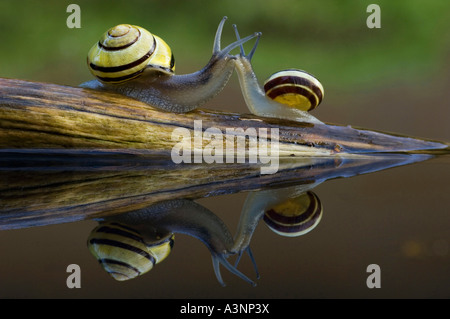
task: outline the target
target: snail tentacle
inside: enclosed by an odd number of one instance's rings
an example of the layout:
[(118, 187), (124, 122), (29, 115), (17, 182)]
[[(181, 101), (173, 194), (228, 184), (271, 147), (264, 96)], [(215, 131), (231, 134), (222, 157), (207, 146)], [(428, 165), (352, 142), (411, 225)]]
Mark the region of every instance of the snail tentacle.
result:
[(219, 282), (222, 286), (226, 286), (222, 278), (220, 271), (220, 264), (221, 264), (228, 270), (232, 273), (249, 283), (253, 285), (251, 286), (256, 286), (256, 283), (241, 272), (234, 266), (230, 264), (226, 257), (222, 254), (213, 254), (212, 257), (212, 261), (215, 274)]
[(258, 279), (260, 278), (260, 275), (256, 262), (251, 249), (248, 245), (245, 249), (241, 250), (238, 251), (238, 254), (234, 266), (237, 267), (239, 263), (241, 258), (244, 251), (248, 254), (251, 261), (253, 265), (257, 280)]

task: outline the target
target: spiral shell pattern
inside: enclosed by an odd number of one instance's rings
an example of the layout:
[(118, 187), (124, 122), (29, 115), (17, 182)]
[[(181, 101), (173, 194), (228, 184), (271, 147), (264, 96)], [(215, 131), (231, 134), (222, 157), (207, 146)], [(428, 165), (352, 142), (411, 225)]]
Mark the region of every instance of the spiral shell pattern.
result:
[(277, 204), (266, 210), (263, 219), (268, 227), (277, 234), (287, 237), (294, 237), (302, 235), (312, 230), (320, 221), (322, 214), (322, 206), (319, 198), (314, 193), (309, 191), (300, 195)]
[(126, 24), (122, 24), (109, 29), (95, 45), (91, 49), (88, 54), (87, 62), (91, 73), (104, 83), (120, 83), (138, 77), (145, 69), (154, 69), (169, 74), (173, 74), (175, 69), (175, 61), (171, 50), (167, 43), (157, 36), (138, 26)]
[(310, 111), (317, 107), (322, 101), (324, 94), (324, 90), (322, 84), (312, 75), (304, 71), (296, 69), (289, 69), (274, 73), (264, 82), (264, 89), (266, 96), (273, 100), (293, 108), (296, 108), (305, 111)]
[(174, 241), (174, 234), (160, 238), (151, 241), (145, 240), (139, 232), (125, 225), (113, 222), (99, 224), (91, 233), (88, 240), (88, 247), (90, 251), (97, 259), (103, 268), (115, 279), (119, 281), (129, 280), (150, 271), (154, 265), (165, 259), (171, 251)]

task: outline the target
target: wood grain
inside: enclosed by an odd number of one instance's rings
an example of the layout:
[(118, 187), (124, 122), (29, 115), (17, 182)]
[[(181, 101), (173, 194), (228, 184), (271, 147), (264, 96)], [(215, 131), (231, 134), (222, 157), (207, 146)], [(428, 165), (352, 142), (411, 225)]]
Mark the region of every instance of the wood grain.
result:
[[(209, 196), (322, 181), (340, 177), (347, 177), (428, 159), (437, 152), (448, 152), (448, 145), (444, 143), (331, 124), (318, 125), (200, 109), (186, 114), (169, 113), (121, 95), (53, 84), (0, 78), (0, 229), (20, 228), (109, 216), (142, 208), (160, 201), (181, 198), (194, 199)], [(224, 133), (230, 128), (249, 140), (253, 133), (263, 129), (279, 131), (279, 169), (276, 174), (262, 175), (260, 169), (264, 163), (207, 163), (175, 164), (170, 155), (173, 148), (179, 141), (171, 136), (176, 128), (186, 128), (194, 142), (196, 120), (201, 120), (203, 130), (213, 127)], [(204, 138), (202, 148), (210, 142)], [(222, 144), (226, 148), (225, 137)]]
[(189, 129), (194, 137), (194, 120), (201, 120), (203, 129), (214, 127), (225, 133), (226, 129), (253, 128), (258, 132), (262, 128), (269, 130), (279, 128), (279, 148), (280, 156), (331, 155), (337, 153), (392, 152), (446, 148), (446, 144), (435, 142), (337, 125), (319, 125), (265, 118), (247, 115), (199, 110), (184, 114), (169, 113), (162, 111), (138, 101), (116, 94), (46, 83), (42, 83), (0, 78), (0, 148), (6, 149), (15, 148), (112, 149), (129, 149), (162, 152), (168, 153), (178, 141), (171, 138), (173, 130), (180, 127)]

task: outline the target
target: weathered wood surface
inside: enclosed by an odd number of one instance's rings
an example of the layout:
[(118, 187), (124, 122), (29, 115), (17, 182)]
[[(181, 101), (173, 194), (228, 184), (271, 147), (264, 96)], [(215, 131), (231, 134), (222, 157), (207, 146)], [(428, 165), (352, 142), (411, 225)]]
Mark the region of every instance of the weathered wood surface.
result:
[[(447, 144), (338, 125), (320, 125), (261, 118), (255, 116), (198, 110), (185, 114), (168, 113), (131, 99), (115, 94), (103, 93), (81, 88), (0, 78), (0, 229), (20, 228), (108, 216), (142, 208), (159, 201), (182, 197), (192, 199), (220, 194), (305, 183), (365, 173), (428, 159), (428, 154), (413, 154), (448, 150)], [(279, 129), (279, 171), (275, 174), (261, 175), (261, 164), (213, 163), (174, 164), (169, 154), (178, 140), (172, 140), (173, 129), (180, 127), (187, 128), (194, 135), (194, 120), (201, 120), (203, 129), (214, 127), (225, 133), (227, 128)]]
[(279, 150), (280, 156), (328, 155), (338, 153), (385, 152), (396, 152), (416, 150), (443, 149), (446, 144), (353, 128), (349, 126), (327, 125), (318, 125), (261, 118), (254, 116), (198, 110), (185, 114), (177, 114), (161, 111), (143, 103), (123, 96), (80, 88), (10, 79), (0, 79), (0, 148), (5, 149), (13, 148), (118, 149), (130, 149), (163, 152), (169, 152), (177, 142), (171, 139), (173, 130), (178, 127), (185, 127), (192, 131), (194, 127), (194, 120), (201, 120), (203, 129), (214, 127), (224, 132), (228, 128), (254, 128), (279, 129)]

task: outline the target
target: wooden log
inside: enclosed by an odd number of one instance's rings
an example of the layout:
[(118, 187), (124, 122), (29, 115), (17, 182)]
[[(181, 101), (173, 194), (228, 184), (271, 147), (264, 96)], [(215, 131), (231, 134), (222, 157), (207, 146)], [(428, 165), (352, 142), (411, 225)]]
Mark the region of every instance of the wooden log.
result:
[[(183, 197), (192, 199), (221, 194), (316, 181), (370, 172), (430, 158), (428, 154), (410, 154), (448, 152), (448, 144), (338, 125), (284, 121), (247, 115), (199, 110), (184, 114), (168, 113), (121, 95), (59, 85), (0, 78), (0, 229), (19, 228), (108, 216), (139, 209), (160, 201)], [(176, 128), (185, 128), (189, 134), (191, 144), (195, 146), (196, 121), (201, 121), (202, 129), (200, 134), (213, 127), (223, 133), (222, 147), (226, 148), (227, 129), (232, 129), (232, 136), (246, 136), (246, 144), (262, 129), (279, 131), (279, 171), (275, 174), (261, 175), (262, 163), (207, 163), (203, 160), (199, 163), (175, 164), (171, 158), (171, 151), (180, 141), (171, 137)], [(200, 152), (211, 141), (203, 139)]]
[[(214, 126), (225, 134), (227, 129), (243, 129), (245, 133), (259, 132), (260, 129), (279, 129), (279, 156), (296, 156), (370, 153), (375, 152), (398, 152), (445, 149), (448, 144), (338, 125), (317, 125), (237, 114), (199, 110), (183, 114), (165, 112), (135, 100), (120, 95), (73, 87), (11, 79), (0, 79), (0, 149), (33, 148), (94, 149), (126, 149), (141, 152), (158, 152), (168, 154), (179, 141), (172, 139), (172, 132), (177, 128), (187, 128), (190, 132), (194, 144), (195, 120), (201, 121), (203, 131)], [(203, 140), (203, 146), (208, 144), (209, 140)], [(253, 127), (254, 131), (246, 130)], [(225, 149), (225, 137), (223, 143)]]

